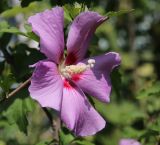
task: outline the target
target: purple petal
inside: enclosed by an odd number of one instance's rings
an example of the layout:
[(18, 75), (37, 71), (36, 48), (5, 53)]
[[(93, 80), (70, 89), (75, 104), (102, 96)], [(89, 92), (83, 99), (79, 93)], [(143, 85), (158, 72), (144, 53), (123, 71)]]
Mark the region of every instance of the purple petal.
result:
[(51, 10), (47, 10), (41, 13), (39, 13), (33, 16), (29, 17), (28, 21), (32, 26), (32, 28), (33, 32), (37, 34), (40, 38), (40, 51), (43, 53), (50, 59), (57, 63), (59, 62), (63, 54), (64, 46), (64, 36), (63, 32), (64, 18), (64, 13), (62, 8), (60, 7), (56, 7)]
[(95, 12), (93, 12), (87, 11), (89, 12), (84, 12), (77, 16), (73, 22), (70, 28), (70, 30), (68, 35), (67, 46), (68, 54), (66, 62), (66, 64), (72, 64), (79, 61), (83, 59), (86, 53), (89, 43), (90, 40), (97, 27), (107, 19), (107, 18), (102, 16)]
[(133, 139), (121, 139), (119, 143), (119, 145), (141, 145), (139, 142)]
[[(101, 101), (105, 102), (109, 102), (110, 101), (111, 85), (110, 77), (110, 73), (114, 67), (120, 65), (120, 57), (118, 53), (111, 52), (104, 55), (102, 55), (95, 57), (91, 58), (95, 60), (95, 66), (91, 69), (89, 69), (82, 73), (79, 77), (79, 79), (72, 78), (75, 82), (82, 90), (90, 95), (95, 97)], [(83, 63), (87, 63), (88, 58), (87, 60), (83, 61)]]
[(70, 84), (70, 87), (65, 85), (63, 92), (63, 96), (61, 112), (61, 118), (62, 120), (69, 129), (74, 131), (75, 135), (80, 136), (87, 136), (92, 135), (101, 130), (105, 127), (105, 122), (103, 118), (97, 113), (95, 109), (91, 106), (83, 92), (75, 86)]
[(50, 61), (41, 61), (36, 64), (36, 67), (32, 76), (31, 81), (31, 86), (30, 84), (29, 90), (31, 97), (39, 102), (42, 107), (49, 107), (58, 110), (60, 110), (60, 107), (62, 99), (63, 86), (63, 82), (59, 73), (57, 69), (57, 65), (54, 63)]

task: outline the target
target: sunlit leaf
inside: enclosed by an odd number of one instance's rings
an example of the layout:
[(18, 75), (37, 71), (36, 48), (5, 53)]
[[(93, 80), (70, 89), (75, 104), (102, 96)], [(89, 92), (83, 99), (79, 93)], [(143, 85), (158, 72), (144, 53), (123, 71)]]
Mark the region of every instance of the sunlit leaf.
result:
[[(27, 7), (15, 6), (2, 12), (0, 15), (0, 17), (5, 18), (9, 18), (14, 17), (19, 14), (23, 14), (22, 13), (27, 15), (33, 12), (35, 13), (36, 12), (42, 11), (47, 8), (49, 8), (49, 6), (45, 3), (38, 4), (41, 2), (33, 2)], [(23, 0), (26, 2), (28, 2), (28, 0)]]
[(10, 27), (9, 26), (9, 24), (5, 21), (1, 21), (0, 24), (0, 30), (6, 28)]
[(22, 8), (18, 6), (15, 7), (11, 8), (13, 9), (9, 9), (0, 14), (0, 16), (5, 17), (9, 17), (14, 16), (19, 13), (23, 11), (23, 8)]
[(20, 0), (21, 2), (21, 6), (23, 7), (27, 7), (31, 2), (38, 1), (42, 1), (40, 0)]
[(9, 28), (2, 29), (1, 28), (0, 33), (10, 33), (22, 35), (27, 37), (28, 36), (24, 33), (20, 31), (19, 30), (19, 29), (15, 27), (11, 27)]
[(8, 28), (0, 29), (0, 33), (13, 33), (11, 34), (21, 35), (29, 38), (34, 40), (38, 42), (39, 40), (38, 35), (37, 37), (34, 33), (30, 32), (26, 33), (28, 32), (24, 33), (26, 32), (21, 32), (18, 28), (14, 27), (12, 27)]
[(106, 16), (111, 17), (115, 17), (125, 14), (130, 13), (134, 11), (134, 9), (130, 9), (132, 10), (125, 10), (115, 11), (111, 11), (106, 14)]

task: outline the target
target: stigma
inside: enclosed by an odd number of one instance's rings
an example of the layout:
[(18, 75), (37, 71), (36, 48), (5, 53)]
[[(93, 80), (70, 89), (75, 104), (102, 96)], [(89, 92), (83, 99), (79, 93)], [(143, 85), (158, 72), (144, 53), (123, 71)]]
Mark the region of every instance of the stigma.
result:
[(65, 66), (61, 67), (60, 71), (62, 76), (67, 79), (71, 79), (73, 75), (80, 74), (87, 70), (88, 69), (93, 68), (95, 64), (95, 60), (93, 59), (89, 59), (87, 62), (87, 64), (81, 64), (73, 65)]

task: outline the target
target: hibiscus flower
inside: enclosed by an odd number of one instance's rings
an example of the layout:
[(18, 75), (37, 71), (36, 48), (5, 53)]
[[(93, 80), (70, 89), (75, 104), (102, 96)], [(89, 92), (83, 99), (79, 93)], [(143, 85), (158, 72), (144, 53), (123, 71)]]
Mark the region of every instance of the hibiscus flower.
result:
[(65, 123), (66, 127), (73, 131), (75, 135), (79, 136), (83, 136), (92, 135), (99, 131), (105, 127), (105, 121), (92, 106), (88, 100), (84, 92), (92, 96), (94, 96), (101, 101), (105, 102), (109, 102), (110, 98), (109, 98), (111, 90), (111, 83), (109, 75), (113, 68), (114, 68), (120, 64), (120, 57), (118, 53), (112, 52), (98, 56), (86, 59), (84, 59), (89, 43), (94, 32), (98, 26), (108, 19), (102, 16), (95, 12), (88, 11), (84, 12), (77, 16), (71, 25), (66, 45), (67, 51), (67, 56), (64, 55), (64, 49), (65, 47), (63, 30), (64, 26), (64, 10), (60, 7), (56, 7), (52, 9), (42, 12), (30, 17), (28, 21), (30, 25), (31, 24), (33, 32), (37, 34), (40, 38), (40, 51), (45, 54), (47, 58), (46, 60), (42, 60), (38, 62), (34, 65), (35, 69), (32, 76), (30, 85), (29, 90), (30, 94), (33, 99), (37, 100), (42, 107), (47, 107), (52, 108), (58, 111), (61, 119)]
[(131, 139), (121, 139), (119, 143), (119, 145), (141, 145), (137, 140)]

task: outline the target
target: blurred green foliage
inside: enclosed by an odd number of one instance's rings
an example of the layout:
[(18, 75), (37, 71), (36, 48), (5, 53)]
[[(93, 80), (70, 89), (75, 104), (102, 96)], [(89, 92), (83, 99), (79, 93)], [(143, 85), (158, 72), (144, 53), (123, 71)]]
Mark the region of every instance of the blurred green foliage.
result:
[[(110, 51), (115, 51), (120, 53), (122, 58), (122, 63), (119, 69), (114, 71), (111, 76), (113, 86), (110, 104), (103, 104), (94, 99), (94, 103), (96, 108), (107, 121), (107, 125), (105, 129), (94, 136), (82, 138), (76, 138), (64, 127), (60, 132), (60, 141), (61, 145), (117, 145), (120, 138), (134, 138), (140, 141), (144, 145), (160, 145), (160, 56), (160, 3), (156, 0), (99, 0), (37, 0), (1, 0), (0, 3), (0, 102), (0, 145), (50, 145), (54, 144), (53, 135), (48, 118), (44, 112), (35, 101), (31, 100), (26, 87), (11, 98), (4, 100), (5, 96), (20, 84), (31, 76), (32, 70), (29, 66), (44, 58), (46, 58), (34, 47), (38, 48), (37, 42), (40, 40), (31, 30), (26, 21), (28, 17), (36, 13), (52, 7), (56, 5), (62, 5), (65, 11), (65, 37), (67, 37), (67, 28), (73, 19), (82, 11), (86, 9), (96, 11), (104, 15), (110, 16), (109, 20), (98, 28), (95, 35), (92, 39), (88, 54), (92, 56), (98, 55)], [(118, 13), (109, 11), (120, 11)], [(124, 16), (119, 14), (127, 13)], [(132, 9), (135, 11), (128, 13)], [(51, 111), (55, 117), (55, 112)]]

